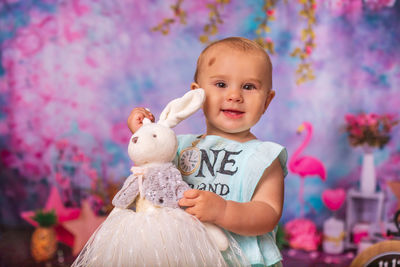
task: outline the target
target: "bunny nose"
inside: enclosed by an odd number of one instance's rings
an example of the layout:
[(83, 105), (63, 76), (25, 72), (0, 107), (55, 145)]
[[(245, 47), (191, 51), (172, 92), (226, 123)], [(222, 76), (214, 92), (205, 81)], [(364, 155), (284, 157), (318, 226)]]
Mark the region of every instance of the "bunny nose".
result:
[(133, 137), (132, 140), (133, 143), (137, 143), (138, 139), (138, 137)]

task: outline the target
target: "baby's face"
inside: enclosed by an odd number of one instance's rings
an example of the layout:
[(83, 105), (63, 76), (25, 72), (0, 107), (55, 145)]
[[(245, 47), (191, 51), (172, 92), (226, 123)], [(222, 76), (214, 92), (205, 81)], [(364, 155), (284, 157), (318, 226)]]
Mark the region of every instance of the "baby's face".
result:
[(207, 128), (207, 134), (226, 136), (232, 134), (239, 136), (244, 136), (250, 132), (250, 128), (256, 124), (268, 106), (274, 95), (274, 91), (270, 90), (271, 83), (271, 79), (265, 57), (261, 52), (245, 52), (223, 46), (217, 46), (208, 51), (200, 67), (198, 82), (198, 86), (204, 89), (206, 94), (206, 98), (203, 109), (206, 118)]

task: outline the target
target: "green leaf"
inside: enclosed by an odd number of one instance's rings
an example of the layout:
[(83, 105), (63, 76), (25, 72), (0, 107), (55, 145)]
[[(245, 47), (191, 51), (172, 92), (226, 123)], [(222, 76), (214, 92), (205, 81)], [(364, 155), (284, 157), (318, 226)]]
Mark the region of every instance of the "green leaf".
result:
[(46, 212), (40, 209), (41, 210), (37, 210), (32, 218), (34, 220), (37, 222), (38, 222), (39, 226), (44, 227), (50, 227), (55, 225), (57, 221), (57, 217), (55, 213), (55, 210), (53, 210)]

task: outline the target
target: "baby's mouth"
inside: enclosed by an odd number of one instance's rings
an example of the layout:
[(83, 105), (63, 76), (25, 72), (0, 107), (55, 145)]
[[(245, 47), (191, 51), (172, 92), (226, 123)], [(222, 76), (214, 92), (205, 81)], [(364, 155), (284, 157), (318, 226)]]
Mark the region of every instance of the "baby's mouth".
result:
[(240, 111), (231, 109), (222, 109), (221, 111), (227, 116), (233, 118), (238, 118), (242, 116), (245, 112)]

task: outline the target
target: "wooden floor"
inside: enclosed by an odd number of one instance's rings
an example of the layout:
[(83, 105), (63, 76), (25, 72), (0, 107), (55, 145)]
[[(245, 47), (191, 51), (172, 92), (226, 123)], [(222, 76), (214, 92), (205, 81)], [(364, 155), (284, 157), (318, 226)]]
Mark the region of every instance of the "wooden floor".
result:
[(348, 267), (352, 261), (355, 255), (355, 251), (346, 251), (340, 255), (332, 255), (321, 252), (320, 251), (311, 253), (303, 251), (288, 249), (282, 250), (283, 262), (283, 266), (286, 267)]
[[(30, 239), (33, 229), (4, 229), (4, 226), (0, 232), (0, 267), (63, 267), (70, 266), (75, 258), (71, 254), (71, 249), (67, 246), (59, 243), (58, 251), (55, 257), (51, 261), (44, 263), (35, 263), (30, 254)], [(336, 256), (328, 255), (321, 252), (311, 253), (312, 254), (302, 251), (286, 249), (282, 251), (283, 259), (284, 257), (283, 266), (286, 267), (345, 267), (349, 266), (352, 259), (352, 252), (347, 252), (342, 255)]]

